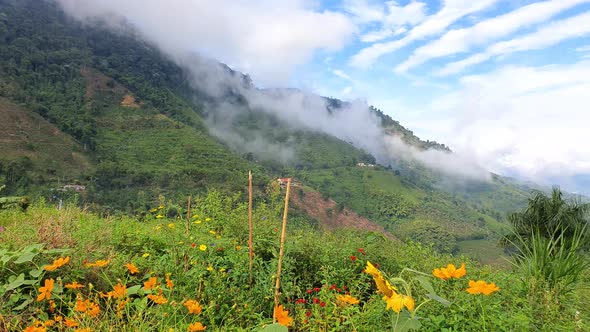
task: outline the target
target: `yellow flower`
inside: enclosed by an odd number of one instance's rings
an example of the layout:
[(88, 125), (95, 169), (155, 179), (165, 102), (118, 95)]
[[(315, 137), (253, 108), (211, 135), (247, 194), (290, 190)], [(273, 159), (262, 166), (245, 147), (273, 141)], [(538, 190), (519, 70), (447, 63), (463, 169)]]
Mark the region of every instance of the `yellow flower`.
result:
[(466, 289), (467, 292), (471, 294), (480, 294), (489, 295), (499, 290), (495, 283), (487, 283), (481, 280), (477, 281), (471, 280), (469, 282), (469, 288)]
[(175, 228), (175, 224), (174, 223), (170, 223), (166, 226), (169, 226), (167, 227), (172, 229)]
[(126, 266), (130, 274), (134, 274), (139, 273), (139, 269), (133, 264), (131, 263), (127, 263)]
[(206, 269), (211, 272), (214, 270), (214, 269), (210, 264)]
[(194, 300), (186, 300), (183, 305), (188, 309), (190, 314), (196, 314), (196, 315), (200, 314), (202, 310), (202, 306), (200, 305), (198, 301)]
[(164, 205), (160, 205), (159, 204), (158, 209), (163, 209), (164, 207)]
[(453, 264), (448, 264), (446, 268), (440, 268), (434, 269), (432, 273), (434, 276), (443, 280), (447, 280), (451, 278), (460, 278), (466, 275), (466, 271), (465, 264), (464, 262), (458, 270)]
[(88, 267), (103, 267), (109, 264), (109, 260), (98, 260), (94, 263), (85, 263), (85, 266)]
[(149, 253), (145, 253), (141, 256), (144, 258), (147, 258), (150, 254)]
[(151, 300), (157, 304), (163, 304), (167, 303), (167, 299), (160, 295), (150, 294), (146, 296), (148, 297), (147, 298)]
[(153, 208), (148, 211), (152, 213), (157, 212), (158, 209), (157, 208)]
[(200, 219), (193, 222), (195, 224), (201, 224), (202, 222)]
[(54, 287), (54, 279), (45, 279), (44, 284), (44, 286), (39, 288), (40, 293), (37, 298), (37, 301), (41, 301), (44, 299), (50, 300), (51, 293)]
[(284, 310), (283, 305), (279, 305), (279, 306), (274, 308), (274, 317), (277, 321), (280, 324), (287, 327), (291, 326), (292, 324), (293, 319), (289, 316), (289, 312), (288, 310)]
[(75, 282), (70, 283), (65, 285), (65, 288), (72, 289), (84, 288), (85, 286), (74, 281)]
[(83, 328), (79, 329), (77, 329), (73, 332), (89, 332), (93, 331), (89, 328)]
[(206, 328), (206, 326), (203, 326), (202, 323), (198, 322), (197, 322), (189, 325), (188, 330), (189, 332), (204, 331)]
[(157, 220), (158, 219), (160, 219), (164, 218), (164, 216), (160, 214), (156, 215)]
[(391, 285), (387, 279), (383, 275), (380, 270), (379, 270), (371, 263), (367, 260), (367, 265), (364, 272), (372, 275), (377, 287), (378, 291), (387, 297), (391, 297), (396, 294), (397, 288)]
[(209, 233), (213, 235), (217, 234), (216, 233), (216, 231), (214, 230), (210, 230)]
[(241, 246), (237, 245), (236, 247), (235, 245), (235, 249), (239, 251), (241, 250)]
[(211, 218), (206, 218), (205, 221), (207, 221), (207, 222), (211, 220)]
[(201, 251), (205, 251), (207, 250), (207, 246), (205, 244), (201, 244), (199, 247), (199, 248)]
[(349, 295), (340, 295), (337, 297), (337, 301), (342, 303), (349, 304), (357, 304), (359, 303), (359, 299), (356, 298)]
[(68, 256), (64, 258), (61, 257), (56, 260), (50, 265), (48, 265), (44, 266), (44, 270), (51, 271), (53, 271), (62, 266), (66, 264), (70, 261), (70, 257)]
[(146, 290), (150, 290), (156, 286), (157, 282), (157, 277), (151, 277), (147, 280), (149, 281), (144, 282), (144, 286), (143, 289)]
[(386, 310), (391, 308), (394, 312), (399, 313), (404, 306), (410, 311), (414, 310), (415, 303), (413, 299), (413, 298), (410, 297), (405, 295), (395, 294), (394, 296), (390, 297), (383, 297), (387, 304), (386, 309)]

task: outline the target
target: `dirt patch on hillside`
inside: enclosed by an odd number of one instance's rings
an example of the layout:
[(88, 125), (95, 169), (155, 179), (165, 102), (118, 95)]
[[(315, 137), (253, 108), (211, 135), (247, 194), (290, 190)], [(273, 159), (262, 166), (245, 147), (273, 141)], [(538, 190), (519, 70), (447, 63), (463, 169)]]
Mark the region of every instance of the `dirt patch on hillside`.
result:
[(339, 228), (349, 228), (362, 230), (379, 232), (383, 234), (388, 238), (394, 240), (398, 239), (381, 226), (376, 224), (365, 218), (360, 216), (353, 211), (347, 208), (339, 209), (337, 203), (331, 199), (326, 199), (318, 192), (295, 187), (292, 190), (291, 200), (294, 205), (315, 219), (319, 220), (321, 227), (325, 230), (331, 230)]
[(92, 68), (86, 67), (82, 67), (80, 70), (80, 74), (84, 77), (86, 81), (86, 85), (85, 98), (88, 100), (92, 99), (97, 93), (113, 93), (118, 95), (122, 95), (129, 94), (129, 91), (122, 85), (118, 83), (113, 79)]

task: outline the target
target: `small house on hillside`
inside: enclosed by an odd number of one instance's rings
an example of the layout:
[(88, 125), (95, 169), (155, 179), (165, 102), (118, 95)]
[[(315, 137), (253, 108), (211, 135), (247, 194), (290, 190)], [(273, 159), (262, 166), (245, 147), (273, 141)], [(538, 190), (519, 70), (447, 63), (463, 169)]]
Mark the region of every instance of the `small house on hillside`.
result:
[(62, 191), (67, 191), (84, 192), (86, 188), (84, 185), (73, 184), (69, 184), (71, 185), (65, 185), (61, 188), (59, 189)]
[(358, 165), (356, 166), (361, 167), (368, 167), (372, 168), (376, 166), (374, 164), (370, 164), (361, 162), (356, 164)]
[[(278, 177), (277, 182), (281, 188), (285, 188), (287, 185), (289, 178), (279, 178)], [(300, 183), (293, 179), (291, 179), (291, 186), (296, 187), (300, 186)]]

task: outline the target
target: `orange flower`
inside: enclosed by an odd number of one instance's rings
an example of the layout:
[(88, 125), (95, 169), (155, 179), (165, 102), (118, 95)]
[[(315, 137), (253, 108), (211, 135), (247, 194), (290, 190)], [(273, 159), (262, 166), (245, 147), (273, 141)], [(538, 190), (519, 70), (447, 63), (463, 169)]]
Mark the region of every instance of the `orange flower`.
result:
[(289, 312), (288, 310), (284, 310), (283, 305), (279, 305), (279, 306), (274, 308), (274, 317), (278, 322), (280, 324), (287, 327), (291, 326), (292, 324), (293, 319), (289, 316)]
[(174, 286), (174, 282), (170, 279), (170, 275), (172, 274), (168, 273), (166, 275), (166, 281), (167, 287), (171, 290), (172, 290)]
[(85, 266), (88, 267), (103, 267), (109, 264), (109, 260), (98, 260), (94, 263), (85, 263)]
[(89, 328), (83, 328), (79, 329), (77, 329), (73, 332), (89, 332), (93, 331)]
[(127, 263), (126, 266), (130, 274), (134, 274), (139, 273), (139, 269), (133, 264), (131, 263)]
[(147, 280), (149, 281), (144, 282), (144, 286), (143, 289), (146, 290), (150, 290), (156, 286), (157, 281), (157, 277), (151, 277)]
[(126, 286), (121, 284), (121, 282), (120, 281), (117, 285), (113, 286), (113, 291), (108, 292), (106, 295), (108, 298), (112, 297), (116, 299), (122, 298), (126, 296), (127, 295), (127, 291)]
[(167, 299), (160, 295), (150, 294), (146, 296), (148, 297), (147, 298), (151, 300), (157, 304), (163, 304), (167, 303)]
[(453, 264), (448, 264), (446, 268), (440, 268), (434, 269), (432, 273), (434, 276), (443, 280), (447, 280), (453, 278), (460, 278), (466, 275), (466, 271), (465, 264), (464, 262), (458, 270)]
[(88, 308), (86, 312), (88, 315), (94, 318), (95, 318), (99, 315), (100, 311), (100, 307), (99, 306), (97, 303), (88, 302)]
[(82, 312), (87, 312), (85, 311), (89, 308), (87, 306), (88, 300), (83, 301), (79, 299), (78, 299), (74, 308), (75, 311)]
[(471, 294), (480, 294), (489, 295), (499, 290), (499, 286), (498, 288), (495, 283), (487, 283), (481, 280), (477, 281), (471, 280), (469, 282), (469, 288), (466, 289), (467, 292)]
[(200, 331), (204, 331), (206, 328), (206, 326), (203, 326), (202, 323), (198, 322), (189, 324), (188, 331), (193, 332)]
[(344, 304), (358, 304), (360, 301), (356, 298), (349, 295), (340, 295), (337, 297), (337, 301)]
[(44, 270), (51, 271), (53, 271), (62, 266), (66, 264), (70, 261), (70, 257), (68, 256), (64, 258), (61, 257), (56, 260), (50, 265), (48, 265), (44, 266)]
[(43, 323), (43, 326), (46, 327), (50, 327), (55, 325), (55, 320), (48, 319), (48, 320)]
[(66, 326), (71, 328), (76, 327), (80, 324), (75, 321), (68, 318), (65, 318), (64, 321), (64, 323)]
[(189, 310), (189, 313), (194, 314), (200, 314), (202, 310), (202, 306), (200, 305), (198, 301), (194, 300), (186, 300), (188, 301), (184, 302), (184, 306)]
[(84, 288), (85, 286), (74, 281), (75, 282), (70, 283), (65, 285), (65, 288), (72, 289)]
[(37, 298), (37, 301), (41, 301), (44, 299), (50, 300), (51, 293), (54, 287), (54, 279), (45, 279), (44, 284), (44, 286), (39, 288), (40, 293)]
[(23, 332), (46, 332), (46, 328), (44, 327), (40, 327), (30, 326), (23, 330)]

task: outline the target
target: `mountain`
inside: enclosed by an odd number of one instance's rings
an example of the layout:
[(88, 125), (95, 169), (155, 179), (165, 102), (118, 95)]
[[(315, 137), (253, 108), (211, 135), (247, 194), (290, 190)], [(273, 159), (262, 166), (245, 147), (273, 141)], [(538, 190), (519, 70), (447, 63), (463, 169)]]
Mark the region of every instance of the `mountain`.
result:
[(325, 197), (327, 205), (311, 198), (298, 208), (299, 216), (311, 224), (318, 219), (327, 224), (337, 224), (342, 212), (353, 217), (343, 219), (374, 223), (369, 229), (381, 229), (401, 238), (433, 243), (442, 251), (456, 251), (464, 240), (492, 241), (507, 230), (504, 214), (523, 207), (530, 189), (505, 178), (467, 167), (437, 167), (451, 161), (454, 155), (447, 146), (420, 138), (378, 109), (354, 102), (346, 102), (291, 89), (258, 89), (249, 77), (221, 64), (192, 55), (173, 62), (165, 53), (135, 36), (132, 26), (123, 31), (114, 31), (107, 26), (82, 24), (70, 18), (52, 1), (0, 0), (0, 115), (7, 118), (0, 139), (0, 182), (6, 183), (9, 194), (33, 194), (49, 197), (64, 184), (82, 184), (87, 189), (79, 196), (80, 202), (108, 212), (144, 213), (161, 194), (179, 203), (188, 195), (205, 191), (244, 192), (247, 170), (254, 170), (256, 192), (261, 193), (278, 177), (293, 176), (313, 193), (311, 197)]

